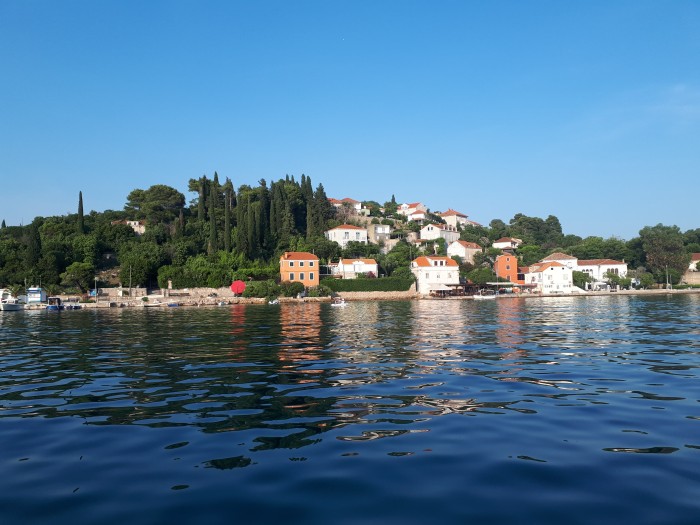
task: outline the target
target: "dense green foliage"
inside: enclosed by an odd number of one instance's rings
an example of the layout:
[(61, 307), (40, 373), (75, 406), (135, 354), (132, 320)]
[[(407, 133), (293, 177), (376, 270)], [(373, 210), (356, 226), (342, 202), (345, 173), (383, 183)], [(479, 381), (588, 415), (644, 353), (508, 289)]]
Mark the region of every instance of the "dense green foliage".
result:
[(330, 278), (322, 280), (322, 284), (326, 286), (334, 292), (380, 292), (405, 291), (409, 290), (416, 280), (411, 278), (389, 277), (380, 279), (365, 278), (349, 279), (334, 279)]
[[(396, 212), (398, 205), (394, 195), (380, 207), (379, 201), (366, 201), (372, 224), (391, 224), (394, 239), (401, 239), (387, 254), (377, 245), (350, 242), (345, 249), (324, 237), (325, 230), (346, 222), (362, 224), (349, 207), (333, 208), (321, 183), (314, 190), (310, 178), (302, 174), (300, 182), (289, 176), (270, 183), (261, 179), (256, 187), (241, 185), (236, 192), (229, 178), (220, 184), (217, 172), (211, 179), (206, 176), (188, 180), (188, 190), (195, 197), (189, 202), (174, 188), (161, 184), (129, 192), (123, 211), (83, 212), (83, 194), (79, 191), (77, 213), (53, 217), (37, 217), (26, 226), (0, 226), (0, 286), (39, 285), (54, 293), (63, 290), (86, 292), (98, 276), (99, 286), (112, 285), (185, 288), (202, 286), (222, 287), (239, 278), (251, 284), (249, 294), (276, 296), (294, 291), (271, 286), (279, 279), (279, 256), (285, 251), (307, 251), (315, 253), (324, 265), (339, 258), (375, 258), (381, 279), (349, 281), (326, 281), (335, 290), (408, 290), (412, 281), (409, 262), (424, 252), (402, 239), (421, 228), (416, 222), (404, 223)], [(658, 225), (641, 229), (639, 237), (626, 241), (617, 238), (583, 237), (564, 234), (558, 219), (552, 215), (544, 219), (517, 214), (507, 223), (496, 218), (487, 226), (470, 226), (461, 229), (461, 239), (474, 242), (487, 249), (476, 257), (474, 265), (464, 264), (459, 268), (462, 276), (475, 282), (494, 280), (492, 269), (497, 251), (488, 247), (501, 236), (520, 238), (524, 242), (516, 252), (522, 266), (536, 262), (552, 252), (562, 252), (584, 259), (623, 259), (640, 281), (649, 286), (649, 279), (676, 284), (687, 267), (691, 252), (700, 252), (700, 228), (683, 233), (675, 226)], [(424, 245), (425, 252), (445, 254), (444, 241)], [(145, 223), (145, 233), (138, 235), (126, 220)], [(312, 293), (324, 294), (323, 288)]]

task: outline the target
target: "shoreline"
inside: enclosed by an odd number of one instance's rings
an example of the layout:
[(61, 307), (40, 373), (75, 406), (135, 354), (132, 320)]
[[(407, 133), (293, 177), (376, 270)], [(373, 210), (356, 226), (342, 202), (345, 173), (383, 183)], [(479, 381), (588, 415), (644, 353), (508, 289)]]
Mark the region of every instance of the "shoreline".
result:
[[(154, 294), (148, 295), (148, 301), (143, 301), (143, 297), (126, 300), (122, 298), (105, 298), (95, 303), (79, 303), (80, 307), (85, 309), (106, 308), (131, 308), (204, 307), (229, 306), (237, 304), (257, 304), (264, 305), (268, 304), (268, 300), (264, 298), (245, 298), (224, 294), (213, 297), (209, 294), (198, 294), (190, 297), (174, 296), (169, 297), (161, 294)], [(685, 295), (700, 294), (700, 289), (685, 289), (679, 290), (655, 289), (649, 290), (594, 291), (566, 294), (553, 294), (547, 295), (524, 293), (499, 295), (497, 299), (553, 299), (574, 297), (627, 296), (662, 295)], [(336, 295), (349, 302), (370, 301), (420, 300), (433, 301), (469, 301), (474, 300), (474, 296), (463, 296), (437, 297), (425, 296), (411, 290), (403, 292), (341, 292)], [(331, 303), (332, 297), (309, 297), (299, 298), (281, 297), (277, 299), (280, 304)], [(31, 305), (25, 306), (24, 310), (40, 310), (45, 309), (46, 305)]]

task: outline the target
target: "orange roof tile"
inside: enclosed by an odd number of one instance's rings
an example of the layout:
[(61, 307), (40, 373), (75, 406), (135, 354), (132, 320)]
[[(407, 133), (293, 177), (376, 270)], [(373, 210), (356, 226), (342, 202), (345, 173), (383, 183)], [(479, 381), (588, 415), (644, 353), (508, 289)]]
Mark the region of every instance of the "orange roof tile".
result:
[(451, 266), (458, 267), (457, 262), (453, 259), (448, 257), (442, 256), (422, 256), (417, 258), (413, 261), (417, 266), (426, 267), (433, 267), (437, 266), (432, 262), (442, 261), (445, 262), (444, 266)]
[(609, 265), (622, 265), (626, 264), (626, 263), (610, 259), (592, 259), (588, 260), (579, 260), (578, 263), (579, 266), (588, 266)]
[(545, 262), (555, 260), (576, 260), (577, 258), (560, 252), (556, 252), (554, 253), (553, 253), (541, 260), (541, 262)]
[(289, 260), (318, 260), (317, 256), (311, 253), (307, 252), (284, 252), (280, 259)]
[(342, 229), (361, 230), (365, 230), (365, 228), (360, 227), (353, 225), (348, 224), (345, 224), (341, 225), (331, 229), (331, 231), (334, 230)]

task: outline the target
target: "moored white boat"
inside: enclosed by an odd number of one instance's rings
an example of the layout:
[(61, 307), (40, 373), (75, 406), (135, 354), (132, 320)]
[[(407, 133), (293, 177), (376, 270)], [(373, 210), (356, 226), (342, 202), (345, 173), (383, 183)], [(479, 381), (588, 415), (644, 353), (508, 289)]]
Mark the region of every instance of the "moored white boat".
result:
[(18, 302), (18, 300), (13, 298), (14, 299), (8, 299), (0, 301), (0, 311), (18, 311), (24, 309), (24, 305)]
[(497, 296), (494, 290), (480, 290), (480, 291), (472, 297), (476, 300), (492, 300), (496, 298)]
[(24, 304), (19, 301), (16, 297), (14, 297), (10, 291), (6, 289), (0, 289), (0, 311), (18, 311), (24, 309)]

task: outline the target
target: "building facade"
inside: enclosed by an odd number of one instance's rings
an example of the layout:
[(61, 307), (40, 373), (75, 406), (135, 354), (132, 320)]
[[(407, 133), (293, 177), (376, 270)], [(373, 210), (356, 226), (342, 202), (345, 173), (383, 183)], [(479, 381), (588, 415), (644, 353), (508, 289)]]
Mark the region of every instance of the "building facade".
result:
[(329, 240), (336, 242), (343, 248), (345, 248), (349, 242), (359, 242), (364, 244), (368, 244), (368, 234), (366, 229), (356, 226), (348, 224), (344, 224), (325, 232), (325, 237)]
[(448, 257), (442, 256), (421, 256), (412, 261), (411, 266), (411, 270), (416, 278), (417, 290), (420, 294), (427, 295), (434, 291), (446, 291), (452, 289), (455, 285), (459, 285), (459, 267), (456, 261)]
[(320, 278), (319, 273), (319, 260), (317, 256), (311, 253), (305, 252), (285, 252), (280, 259), (280, 274), (282, 282), (300, 282), (306, 287), (314, 287), (319, 285)]

